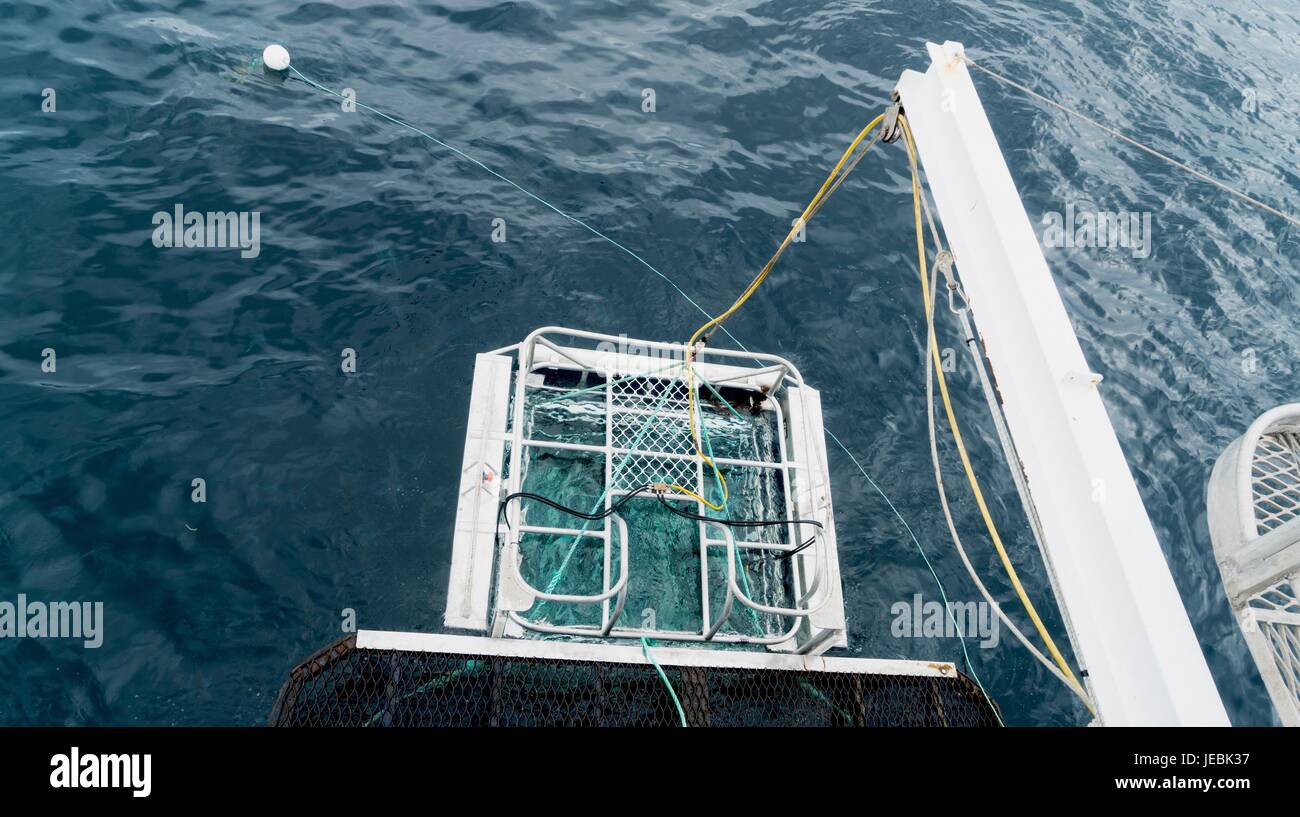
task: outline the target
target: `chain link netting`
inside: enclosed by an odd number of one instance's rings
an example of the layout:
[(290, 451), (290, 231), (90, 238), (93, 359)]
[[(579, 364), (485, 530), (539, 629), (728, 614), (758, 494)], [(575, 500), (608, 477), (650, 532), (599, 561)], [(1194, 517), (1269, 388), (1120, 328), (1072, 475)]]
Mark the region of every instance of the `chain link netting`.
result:
[[(352, 635), (319, 652), (295, 669), (277, 698), (269, 723), (279, 726), (678, 726), (678, 713), (653, 666), (641, 664), (444, 653), (357, 649)], [(665, 666), (664, 670), (680, 699), (690, 726), (996, 726), (996, 714), (974, 683), (967, 676), (935, 677), (757, 669)]]

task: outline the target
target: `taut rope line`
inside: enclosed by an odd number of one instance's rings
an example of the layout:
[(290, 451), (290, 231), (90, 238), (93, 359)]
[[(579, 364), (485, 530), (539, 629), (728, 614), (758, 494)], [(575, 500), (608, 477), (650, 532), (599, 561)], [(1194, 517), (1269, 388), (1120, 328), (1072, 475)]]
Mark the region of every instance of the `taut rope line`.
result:
[(1143, 151), (1262, 210), (1278, 217), (1300, 228), (1300, 219), (1276, 208), (1199, 170), (1169, 156), (1134, 139), (1113, 128), (1078, 111), (1053, 100), (1030, 88), (981, 65), (962, 55), (962, 60), (968, 65), (975, 68), (1001, 82), (1053, 107), (1079, 119), (1126, 143)]

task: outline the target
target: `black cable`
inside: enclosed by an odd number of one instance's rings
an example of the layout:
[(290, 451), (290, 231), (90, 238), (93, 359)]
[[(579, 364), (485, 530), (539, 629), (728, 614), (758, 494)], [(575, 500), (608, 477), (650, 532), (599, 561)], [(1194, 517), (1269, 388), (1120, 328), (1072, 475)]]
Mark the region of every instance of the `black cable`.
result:
[(620, 498), (608, 508), (598, 513), (587, 513), (567, 507), (551, 499), (541, 495), (522, 491), (509, 494), (500, 502), (499, 506), (494, 539), (499, 538), (499, 530), (507, 505), (514, 499), (529, 499), (540, 502), (564, 513), (590, 521), (595, 521), (603, 519), (616, 512), (632, 498), (652, 488), (650, 483), (637, 488)]
[[(515, 499), (527, 499), (540, 502), (561, 512), (590, 521), (597, 521), (605, 518), (616, 512), (629, 501), (638, 495), (654, 488), (657, 484), (645, 484), (634, 489), (621, 497), (607, 509), (597, 513), (588, 513), (570, 508), (542, 495), (522, 491), (509, 494), (500, 502), (497, 520), (497, 533), (509, 502)], [(656, 492), (654, 496), (666, 510), (683, 518), (735, 527), (762, 527), (793, 524), (798, 525), (808, 524), (824, 530), (824, 525), (818, 521), (801, 519), (765, 520), (733, 520), (702, 515), (676, 507), (666, 499), (662, 492)], [(781, 559), (789, 558), (812, 545), (816, 540), (814, 536), (791, 550), (780, 553), (774, 558)]]
[(800, 545), (792, 550), (784, 552), (775, 557), (777, 559), (786, 559), (806, 549), (816, 541), (816, 537), (811, 537)]
[[(671, 512), (682, 517), (695, 520), (721, 524), (733, 527), (759, 527), (792, 524), (809, 524), (824, 530), (824, 525), (818, 521), (798, 519), (780, 520), (732, 520), (706, 516), (683, 510), (674, 507), (667, 501), (662, 493), (657, 493), (656, 497), (665, 508)], [(786, 559), (809, 547), (816, 539), (815, 535), (792, 550), (782, 552), (773, 558), (778, 560)]]
[(734, 527), (759, 527), (792, 524), (808, 524), (824, 529), (824, 525), (816, 520), (793, 519), (771, 520), (732, 520), (702, 515), (676, 508), (667, 501), (662, 493), (655, 493), (656, 497), (670, 512), (689, 519), (721, 524)]
[(533, 493), (520, 491), (510, 494), (500, 502), (502, 511), (508, 503), (516, 498), (529, 499), (541, 502), (557, 510), (573, 516), (591, 521), (598, 521), (616, 512), (628, 501), (639, 494), (653, 487), (650, 483), (636, 488), (620, 498), (608, 508), (598, 513), (587, 513), (567, 507), (544, 496)]

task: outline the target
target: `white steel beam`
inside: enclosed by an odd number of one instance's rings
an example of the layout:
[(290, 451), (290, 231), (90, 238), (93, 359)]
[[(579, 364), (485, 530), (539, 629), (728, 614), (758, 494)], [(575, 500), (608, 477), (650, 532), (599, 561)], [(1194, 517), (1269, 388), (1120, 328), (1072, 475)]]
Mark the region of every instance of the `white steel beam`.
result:
[(1060, 602), (1069, 614), (1077, 653), (1089, 673), (1087, 681), (1104, 724), (1228, 725), (1227, 716), (1099, 393), (1022, 202), (964, 62), (960, 43), (927, 44), (932, 63), (925, 73), (905, 71), (897, 86), (972, 313), (999, 387), (1008, 426), (1023, 467), (1030, 494), (1042, 522), (1046, 552), (1059, 583)]
[[(356, 645), (358, 649), (412, 652), (539, 658), (637, 664), (649, 663), (641, 646), (632, 646), (571, 641), (480, 637), (474, 636), (393, 631), (361, 630), (357, 634)], [(950, 662), (795, 655), (755, 651), (684, 648), (655, 645), (654, 658), (661, 664), (671, 666), (737, 668), (949, 678), (957, 676), (956, 666)]]
[(497, 518), (510, 394), (512, 359), (506, 355), (478, 354), (476, 358), (471, 389), (470, 410), (462, 463), (444, 624), (448, 627), (484, 631), (488, 628), (489, 596), (496, 549)]

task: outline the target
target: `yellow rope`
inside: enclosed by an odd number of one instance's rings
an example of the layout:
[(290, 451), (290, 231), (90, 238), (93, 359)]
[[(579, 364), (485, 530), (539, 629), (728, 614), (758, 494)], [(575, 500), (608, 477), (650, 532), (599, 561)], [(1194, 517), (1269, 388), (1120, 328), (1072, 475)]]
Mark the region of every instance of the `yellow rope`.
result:
[(1090, 712), (1095, 716), (1096, 712), (1086, 701), (1087, 695), (1052, 639), (1024, 588), (1004, 546), (985, 501), (963, 440), (949, 395), (939, 350), (934, 332), (933, 303), (930, 297), (921, 208), (921, 191), (914, 144), (909, 125), (904, 115), (898, 117), (904, 133), (911, 169), (918, 258), (930, 349), (942, 399), (950, 428), (971, 490), (991, 539), (997, 551), (1005, 571), (1020, 601), (1052, 658), (1072, 685), (1081, 693)]
[(688, 406), (688, 421), (697, 455), (714, 471), (722, 490), (722, 505), (716, 505), (679, 486), (670, 486), (697, 499), (715, 511), (722, 511), (729, 498), (727, 483), (711, 457), (704, 453), (701, 446), (700, 430), (696, 422), (698, 396), (694, 385), (693, 362), (696, 345), (704, 335), (719, 327), (747, 301), (764, 281), (800, 229), (819, 209), (829, 195), (838, 185), (836, 181), (852, 153), (860, 144), (885, 118), (881, 113), (861, 130), (848, 146), (817, 193), (809, 203), (773, 255), (742, 293), (728, 309), (704, 324), (693, 333), (686, 346), (686, 371)]
[(667, 484), (665, 487), (691, 497), (715, 510), (722, 511), (723, 507), (715, 506), (707, 500), (702, 497), (698, 494), (682, 486), (675, 484)]

